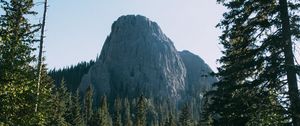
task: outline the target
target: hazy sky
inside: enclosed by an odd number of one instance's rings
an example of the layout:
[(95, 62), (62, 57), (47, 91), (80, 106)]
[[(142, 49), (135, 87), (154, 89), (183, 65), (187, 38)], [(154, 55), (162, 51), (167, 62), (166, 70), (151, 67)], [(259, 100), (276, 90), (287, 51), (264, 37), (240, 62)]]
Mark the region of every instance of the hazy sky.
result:
[(59, 68), (77, 63), (81, 61), (87, 61), (96, 58), (97, 54), (100, 54), (104, 42), (111, 30), (111, 25), (120, 15), (137, 14), (143, 15), (158, 23), (162, 30), (174, 43), (177, 50), (188, 50), (198, 55), (202, 58), (215, 70), (217, 65), (216, 60), (221, 56), (220, 49), (222, 46), (218, 44), (218, 37), (220, 34), (220, 30), (214, 27), (220, 20), (225, 9), (214, 0), (49, 0), (49, 7), (47, 19), (45, 46), (46, 63), (48, 64), (49, 68)]

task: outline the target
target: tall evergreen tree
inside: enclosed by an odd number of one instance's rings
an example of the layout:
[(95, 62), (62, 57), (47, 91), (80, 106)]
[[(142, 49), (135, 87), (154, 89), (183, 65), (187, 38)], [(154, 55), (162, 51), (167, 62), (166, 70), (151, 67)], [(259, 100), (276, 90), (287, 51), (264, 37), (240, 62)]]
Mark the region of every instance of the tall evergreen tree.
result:
[(210, 126), (214, 125), (211, 123), (213, 123), (213, 119), (212, 117), (213, 113), (209, 112), (207, 112), (209, 107), (209, 101), (207, 100), (211, 99), (206, 96), (204, 96), (203, 100), (202, 98), (202, 103), (200, 111), (200, 117), (198, 121), (198, 125), (196, 126)]
[(189, 105), (187, 104), (185, 104), (183, 108), (181, 110), (180, 117), (179, 115), (179, 120), (180, 126), (192, 126), (191, 111), (190, 113)]
[[(297, 81), (297, 70), (295, 66), (295, 62), (293, 50), (293, 45), (292, 38), (296, 37), (298, 39), (300, 38), (299, 33), (300, 35), (300, 30), (299, 32), (300, 26), (300, 18), (298, 14), (293, 13), (293, 11), (295, 11), (299, 12), (299, 8), (300, 6), (299, 1), (281, 0), (279, 0), (279, 11), (281, 27), (281, 39), (283, 47), (284, 61), (285, 59), (284, 65), (285, 65), (284, 69), (286, 73), (287, 80), (288, 86), (288, 91), (290, 102), (291, 102), (290, 106), (290, 112), (292, 116), (292, 123), (295, 125), (300, 125), (300, 103), (298, 86)], [(291, 3), (293, 2), (298, 2), (296, 3)]]
[(53, 95), (51, 99), (52, 99), (52, 104), (49, 105), (49, 109), (50, 109), (51, 116), (48, 121), (47, 125), (57, 125), (61, 126), (69, 125), (69, 124), (66, 120), (68, 108), (70, 106), (67, 106), (69, 102), (70, 95), (65, 86), (65, 84), (63, 80), (61, 81), (60, 87), (56, 87), (56, 90), (55, 90)]
[(174, 116), (172, 112), (169, 112), (168, 117), (164, 125), (165, 126), (177, 126), (176, 123), (176, 118), (175, 120)]
[(110, 121), (111, 119), (108, 109), (107, 99), (106, 96), (104, 96), (101, 98), (100, 113), (100, 126), (111, 126), (111, 121)]
[(86, 90), (86, 92), (84, 98), (84, 120), (86, 124), (90, 124), (88, 123), (91, 122), (91, 118), (93, 114), (93, 107), (92, 109), (93, 103), (93, 90), (90, 84), (89, 86)]
[(35, 81), (35, 71), (31, 65), (35, 59), (34, 55), (31, 54), (34, 50), (33, 46), (36, 41), (35, 35), (38, 30), (39, 24), (35, 25), (29, 22), (28, 17), (37, 14), (30, 9), (34, 6), (32, 0), (0, 0), (1, 10), (3, 12), (0, 17), (0, 105), (0, 121), (6, 125), (29, 125), (37, 123), (36, 120), (36, 115), (34, 112), (34, 106), (35, 92), (34, 90), (36, 86), (34, 85)]
[(146, 126), (146, 117), (147, 105), (145, 97), (142, 95), (141, 95), (136, 106), (136, 120), (135, 125), (138, 126)]
[(82, 117), (81, 108), (80, 99), (79, 92), (77, 89), (76, 94), (71, 95), (71, 99), (68, 108), (69, 106), (69, 110), (67, 114), (67, 118), (66, 119), (69, 124), (73, 126), (83, 126), (84, 124), (83, 115)]
[(47, 71), (45, 63), (43, 66), (42, 64), (40, 88), (39, 94), (40, 100), (38, 100), (38, 104), (39, 104), (38, 108), (39, 110), (36, 114), (37, 118), (36, 118), (37, 120), (35, 124), (40, 125), (48, 125), (48, 120), (51, 120), (53, 114), (50, 105), (51, 107), (54, 101), (52, 100), (54, 100), (52, 95), (54, 87), (53, 81), (49, 75), (48, 77)]
[(28, 20), (25, 16), (28, 16), (36, 14), (35, 12), (31, 11), (33, 4), (32, 0), (24, 0), (20, 1), (16, 0), (7, 1), (5, 0), (1, 0), (0, 3), (4, 13), (0, 18), (1, 32), (0, 30), (1, 40), (0, 49), (1, 53), (0, 57), (1, 71), (1, 83), (7, 83), (16, 81), (17, 82), (22, 82), (21, 78), (22, 79), (26, 79), (32, 75), (32, 68), (29, 64), (35, 59), (33, 55), (30, 54), (34, 51), (33, 44), (37, 41), (35, 38), (35, 34), (39, 29), (32, 29), (39, 25), (34, 25), (30, 24)]
[(131, 111), (130, 104), (130, 103), (127, 97), (126, 99), (125, 97), (124, 102), (124, 110), (125, 108), (124, 115), (124, 121), (123, 122), (124, 126), (132, 126), (131, 112), (130, 109)]
[(113, 126), (122, 126), (121, 111), (122, 107), (121, 100), (118, 96), (115, 100), (114, 105), (114, 115), (113, 122)]
[[(291, 115), (293, 124), (297, 126), (297, 119), (300, 107), (297, 107), (299, 103), (297, 82), (294, 76), (296, 77), (291, 38), (299, 38), (299, 16), (294, 12), (298, 10), (299, 4), (294, 1), (288, 1), (289, 5), (287, 5), (287, 0), (217, 0), (230, 10), (224, 14), (224, 18), (218, 26), (224, 31), (220, 37), (222, 46), (224, 46), (223, 57), (219, 60), (222, 65), (218, 70), (217, 76), (219, 77), (220, 81), (216, 83), (217, 89), (208, 93), (211, 98), (211, 103), (208, 108), (209, 112), (215, 115), (215, 124), (236, 125), (280, 125), (288, 120), (285, 119), (286, 113), (284, 107), (289, 106), (289, 115)], [(288, 87), (288, 96), (285, 95), (287, 85)], [(293, 25), (289, 28), (289, 21)], [(290, 102), (285, 101), (287, 97)], [(285, 103), (291, 103), (290, 105)]]
[(111, 126), (111, 118), (109, 113), (107, 101), (106, 96), (102, 96), (100, 104), (98, 108), (94, 113), (92, 118), (88, 125), (91, 126)]

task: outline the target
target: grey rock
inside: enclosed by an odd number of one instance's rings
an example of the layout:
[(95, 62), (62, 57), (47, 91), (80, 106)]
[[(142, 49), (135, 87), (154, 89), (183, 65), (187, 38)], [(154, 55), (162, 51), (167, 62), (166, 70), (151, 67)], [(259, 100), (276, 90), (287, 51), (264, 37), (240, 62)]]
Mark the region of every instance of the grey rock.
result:
[(105, 94), (111, 96), (111, 95), (123, 97), (125, 96), (130, 97), (136, 97), (141, 94), (161, 99), (167, 98), (171, 98), (175, 100), (180, 99), (181, 94), (185, 89), (186, 68), (184, 64), (173, 44), (171, 40), (164, 34), (156, 23), (151, 21), (147, 18), (142, 16), (129, 15), (127, 16), (123, 16), (113, 23), (111, 32), (105, 42), (100, 55), (94, 66), (91, 67), (88, 74), (83, 77), (82, 82), (79, 88), (83, 91), (91, 84), (94, 88), (95, 92), (99, 95)]
[(164, 34), (156, 23), (143, 16), (137, 15), (126, 15), (128, 16), (123, 16), (113, 23), (110, 35), (107, 38), (104, 44), (100, 55), (97, 59), (96, 63), (92, 66), (87, 74), (83, 76), (79, 89), (83, 93), (89, 85), (92, 85), (97, 96), (106, 95), (110, 97), (121, 97), (136, 98), (141, 94), (159, 100), (171, 99), (175, 102), (185, 97), (185, 95), (192, 97), (200, 95), (204, 91), (210, 88), (211, 84), (216, 82), (216, 78), (209, 76), (212, 71), (206, 63), (198, 56), (186, 51), (178, 52), (174, 46), (172, 41)]
[(210, 90), (213, 83), (217, 82), (217, 79), (211, 75), (213, 72), (209, 66), (205, 63), (203, 59), (196, 55), (186, 50), (183, 51), (179, 52), (178, 52), (182, 59), (185, 65), (187, 73), (186, 84), (186, 88), (185, 86), (186, 91), (186, 95), (194, 97), (200, 96), (201, 97), (200, 95), (203, 95), (204, 92)]

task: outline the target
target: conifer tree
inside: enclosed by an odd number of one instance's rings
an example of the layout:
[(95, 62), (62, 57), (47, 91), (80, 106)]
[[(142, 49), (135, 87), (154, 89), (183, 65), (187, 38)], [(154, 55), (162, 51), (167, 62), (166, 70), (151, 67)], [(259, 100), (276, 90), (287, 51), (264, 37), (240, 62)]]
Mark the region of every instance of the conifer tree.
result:
[(32, 54), (34, 50), (33, 46), (36, 41), (35, 35), (38, 30), (38, 24), (36, 25), (30, 23), (28, 17), (36, 15), (36, 13), (31, 10), (34, 5), (32, 0), (0, 0), (1, 9), (0, 24), (0, 105), (0, 123), (7, 125), (27, 125), (36, 124), (37, 116), (34, 112), (34, 97), (35, 91), (32, 89), (35, 89), (35, 74), (34, 69), (31, 65), (35, 58)]
[(53, 95), (52, 95), (54, 87), (53, 81), (49, 75), (48, 77), (47, 71), (45, 63), (44, 65), (42, 65), (41, 79), (40, 86), (40, 95), (39, 93), (40, 100), (38, 100), (38, 104), (39, 104), (38, 108), (39, 110), (36, 114), (37, 118), (36, 118), (37, 120), (35, 124), (40, 125), (48, 125), (48, 120), (52, 120), (49, 118), (51, 118), (53, 114), (50, 106), (52, 106), (53, 102), (54, 102), (52, 98), (53, 98)]
[(95, 111), (91, 119), (91, 120), (88, 125), (91, 126), (111, 126), (111, 118), (109, 113), (107, 101), (106, 96), (102, 96), (100, 104), (96, 111), (96, 113)]
[[(292, 121), (293, 125), (300, 125), (300, 103), (297, 76), (297, 70), (296, 68), (294, 55), (293, 48), (293, 43), (292, 38), (297, 41), (300, 37), (300, 24), (300, 20), (299, 15), (294, 13), (300, 12), (299, 11), (299, 1), (283, 0), (279, 0), (279, 13), (282, 33), (281, 34), (281, 40), (283, 48), (284, 61), (284, 72), (286, 72), (287, 81), (288, 85), (288, 91), (290, 102), (291, 102), (290, 107), (290, 112), (292, 117)], [(292, 3), (295, 2), (297, 3)]]
[(66, 121), (66, 116), (68, 108), (67, 103), (68, 105), (69, 101), (70, 95), (65, 86), (65, 84), (63, 80), (62, 81), (59, 87), (56, 88), (52, 97), (52, 104), (49, 105), (50, 109), (51, 116), (48, 121), (48, 124), (46, 125), (61, 125), (65, 126), (70, 124)]
[(86, 92), (84, 98), (84, 120), (86, 124), (90, 124), (88, 123), (91, 122), (91, 118), (93, 114), (93, 108), (92, 110), (93, 102), (93, 90), (90, 84), (86, 90)]
[(80, 100), (79, 91), (77, 90), (75, 95), (74, 93), (71, 97), (69, 109), (69, 113), (67, 115), (67, 119), (66, 119), (69, 124), (73, 126), (83, 126), (84, 124), (83, 115), (82, 117), (81, 108)]
[(141, 95), (136, 106), (136, 120), (135, 125), (138, 126), (146, 126), (146, 117), (147, 105), (145, 97), (142, 95)]
[(164, 125), (165, 126), (176, 126), (176, 119), (175, 119), (173, 114), (170, 112), (169, 111), (168, 117)]
[(99, 105), (98, 108), (94, 111), (90, 121), (87, 123), (87, 126), (100, 126), (101, 113), (101, 109)]
[(196, 126), (200, 126), (204, 125), (206, 126), (210, 126), (214, 125), (211, 123), (213, 123), (213, 119), (212, 117), (213, 113), (209, 112), (208, 113), (209, 104), (209, 100), (208, 102), (209, 98), (206, 96), (204, 96), (203, 100), (202, 98), (202, 103), (200, 111), (200, 119), (198, 121), (198, 125)]
[(130, 104), (130, 103), (127, 97), (126, 99), (125, 97), (124, 102), (124, 110), (125, 108), (124, 115), (124, 123), (123, 121), (124, 126), (132, 126), (131, 112), (130, 109), (131, 111)]
[(187, 105), (186, 103), (183, 108), (181, 110), (180, 117), (179, 115), (179, 120), (180, 126), (192, 126), (191, 113), (189, 107), (188, 103)]
[(122, 106), (121, 101), (119, 97), (118, 96), (115, 100), (114, 105), (114, 113), (113, 126), (122, 126), (121, 112)]
[(111, 126), (111, 122), (110, 119), (111, 119), (108, 109), (107, 99), (106, 96), (104, 96), (101, 98), (100, 113), (100, 126)]
[(49, 75), (51, 76), (55, 83), (55, 85), (59, 85), (60, 81), (61, 83), (61, 81), (63, 77), (66, 82), (66, 86), (72, 93), (76, 93), (77, 88), (78, 89), (80, 82), (81, 84), (81, 79), (83, 75), (87, 73), (90, 68), (96, 62), (92, 60), (88, 62), (81, 62), (73, 66), (68, 67), (60, 69), (53, 69), (48, 72)]
[[(292, 123), (298, 126), (299, 108), (299, 97), (295, 69), (291, 38), (299, 38), (299, 16), (294, 12), (298, 10), (299, 5), (296, 1), (288, 0), (259, 0), (255, 1), (249, 0), (219, 0), (217, 1), (227, 7), (229, 11), (223, 14), (224, 18), (218, 26), (224, 31), (220, 37), (221, 41), (220, 43), (224, 46), (223, 57), (219, 60), (222, 66), (218, 68), (217, 76), (221, 80), (215, 84), (217, 89), (208, 93), (211, 98), (211, 103), (208, 108), (209, 112), (215, 117), (219, 117), (213, 123), (217, 125), (223, 124), (228, 125), (282, 125), (282, 123), (288, 122), (284, 117), (288, 112), (291, 115)], [(288, 93), (285, 91), (288, 86)], [(289, 111), (285, 111), (287, 108)]]

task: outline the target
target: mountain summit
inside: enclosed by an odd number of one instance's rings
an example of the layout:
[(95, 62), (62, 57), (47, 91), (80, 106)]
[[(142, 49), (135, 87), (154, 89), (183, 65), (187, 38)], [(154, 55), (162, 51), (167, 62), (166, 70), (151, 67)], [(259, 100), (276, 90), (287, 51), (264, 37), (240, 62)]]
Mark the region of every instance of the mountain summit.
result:
[[(191, 83), (186, 79), (200, 77), (199, 72), (194, 72), (198, 75), (193, 75), (192, 71), (197, 71), (198, 67), (195, 69), (187, 72), (187, 68), (192, 64), (185, 64), (180, 55), (175, 48), (171, 40), (165, 35), (157, 24), (157, 23), (151, 21), (146, 17), (138, 15), (128, 15), (126, 16), (121, 16), (118, 20), (113, 23), (110, 35), (107, 38), (103, 46), (101, 53), (96, 62), (90, 69), (88, 73), (83, 76), (79, 89), (84, 92), (89, 85), (93, 85), (95, 93), (99, 96), (106, 94), (105, 95), (112, 98), (117, 97), (124, 97), (133, 98), (137, 97), (141, 94), (159, 100), (171, 99), (177, 101), (183, 98), (187, 91), (190, 91), (188, 87), (203, 87), (201, 86), (188, 86), (188, 84), (197, 85), (201, 85), (206, 84), (210, 85), (214, 81), (208, 82), (199, 82)], [(199, 71), (204, 70), (200, 73), (208, 73), (212, 71), (209, 69), (199, 69)], [(198, 64), (203, 64), (202, 66), (209, 68), (204, 62), (198, 62), (195, 60)], [(187, 75), (191, 75), (191, 77), (187, 77)]]

